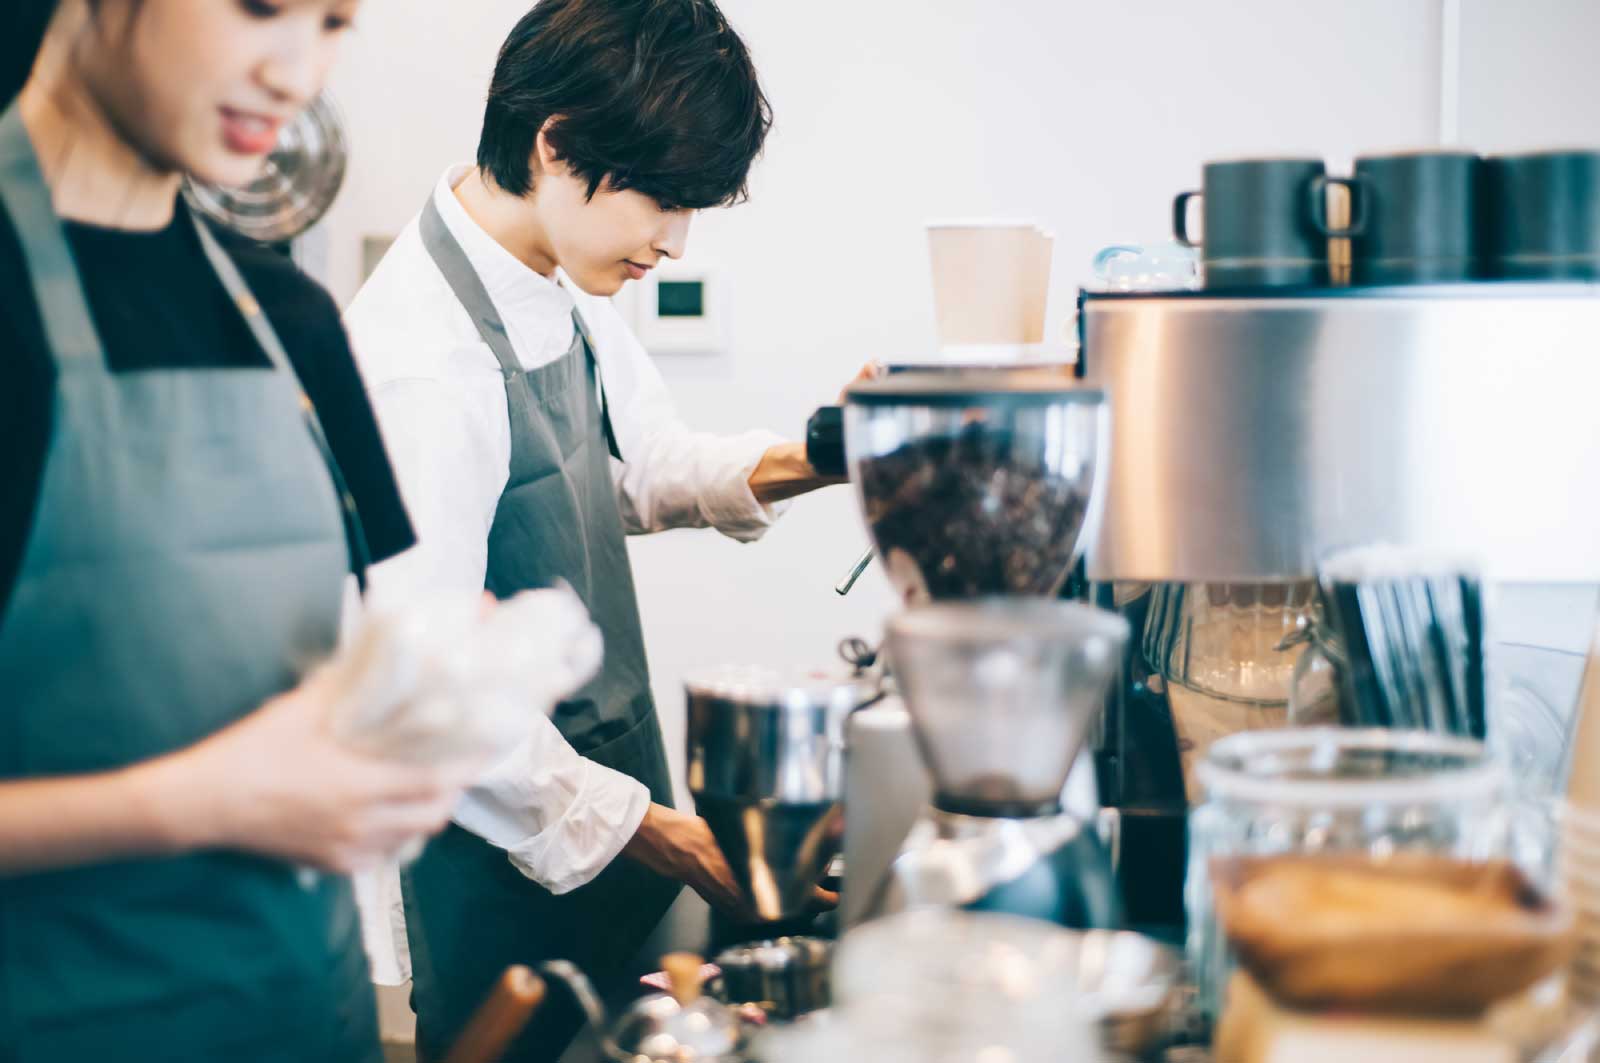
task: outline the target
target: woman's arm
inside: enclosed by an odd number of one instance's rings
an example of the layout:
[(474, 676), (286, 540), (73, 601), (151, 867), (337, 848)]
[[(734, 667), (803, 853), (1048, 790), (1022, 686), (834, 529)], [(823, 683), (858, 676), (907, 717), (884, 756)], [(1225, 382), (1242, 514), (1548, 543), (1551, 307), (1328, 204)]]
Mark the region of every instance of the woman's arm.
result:
[(442, 769), (382, 761), (349, 752), (327, 731), (329, 700), (315, 678), (219, 732), (186, 749), (122, 769), (85, 775), (0, 782), (0, 877), (141, 856), (159, 856), (206, 848), (239, 849), (343, 873), (373, 865), (416, 837), (442, 828), (466, 780), (464, 766)]
[(91, 775), (24, 780), (0, 784), (0, 876), (145, 855), (160, 855), (183, 850), (186, 826), (173, 793), (174, 774), (159, 760), (130, 768)]

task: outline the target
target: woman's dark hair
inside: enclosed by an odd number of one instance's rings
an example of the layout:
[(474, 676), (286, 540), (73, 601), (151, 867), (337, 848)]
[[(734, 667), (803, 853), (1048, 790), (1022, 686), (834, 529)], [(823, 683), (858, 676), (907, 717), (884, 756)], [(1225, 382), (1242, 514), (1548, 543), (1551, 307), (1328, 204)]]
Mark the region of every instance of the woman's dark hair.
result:
[(547, 135), (557, 155), (587, 183), (590, 197), (602, 188), (635, 190), (654, 199), (663, 209), (695, 209), (734, 204), (747, 196), (747, 172), (761, 150), (773, 118), (747, 49), (712, 0), (542, 0), (520, 21), (502, 47), (491, 84), (478, 154), (478, 165), (500, 187), (520, 197), (532, 189), (530, 162), (537, 134), (548, 119), (555, 119)]
[(55, 0), (10, 0), (0, 6), (0, 110), (9, 105), (28, 79), (49, 22), (57, 5)]

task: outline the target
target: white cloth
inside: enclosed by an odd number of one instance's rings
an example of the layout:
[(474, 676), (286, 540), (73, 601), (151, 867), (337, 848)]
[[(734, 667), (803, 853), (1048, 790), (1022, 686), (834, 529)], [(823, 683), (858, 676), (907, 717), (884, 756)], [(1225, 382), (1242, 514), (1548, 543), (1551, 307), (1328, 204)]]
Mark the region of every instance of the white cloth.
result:
[[(418, 540), (417, 547), (372, 569), (369, 593), (373, 600), (484, 586), (490, 526), (509, 475), (511, 440), (504, 385), (498, 362), (426, 250), (413, 218), (346, 311), (345, 320)], [(455, 166), (435, 186), (434, 202), (501, 315), (521, 365), (534, 369), (566, 355), (573, 341), (575, 304), (589, 330), (623, 461), (612, 465), (625, 527), (631, 535), (680, 527), (712, 527), (741, 542), (760, 538), (784, 507), (760, 505), (747, 482), (767, 449), (783, 440), (765, 431), (726, 437), (692, 431), (682, 423), (659, 371), (610, 302), (543, 277), (512, 256), (471, 219), (452, 192), (468, 170)], [(650, 802), (643, 784), (579, 756), (549, 721), (541, 717), (532, 736), (468, 791), (454, 816), (456, 822), (505, 850), (518, 870), (558, 894), (583, 885), (612, 861), (636, 830)], [(410, 975), (397, 880), (392, 872), (357, 883), (375, 980), (395, 983)]]

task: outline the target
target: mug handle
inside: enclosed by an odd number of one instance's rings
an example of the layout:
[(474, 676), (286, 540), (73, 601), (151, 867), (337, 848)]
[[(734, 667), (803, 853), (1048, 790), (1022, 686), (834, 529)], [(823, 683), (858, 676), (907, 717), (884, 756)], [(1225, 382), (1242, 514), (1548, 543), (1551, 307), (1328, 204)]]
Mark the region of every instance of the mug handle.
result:
[(1175, 241), (1184, 247), (1197, 248), (1201, 244), (1189, 238), (1187, 222), (1190, 201), (1202, 194), (1198, 189), (1180, 193), (1173, 201), (1173, 232)]
[[(1366, 222), (1366, 205), (1365, 182), (1359, 175), (1347, 178), (1319, 175), (1312, 179), (1309, 192), (1312, 219), (1319, 231), (1326, 237), (1342, 239), (1362, 235)], [(1344, 228), (1331, 228), (1326, 218), (1326, 190), (1329, 185), (1345, 187), (1350, 197), (1351, 215), (1349, 223)]]
[(1101, 250), (1095, 255), (1092, 265), (1092, 269), (1096, 276), (1103, 280), (1107, 279), (1105, 273), (1106, 267), (1114, 260), (1120, 257), (1132, 255), (1137, 256), (1143, 253), (1143, 249), (1139, 247), (1130, 245), (1109, 245)]

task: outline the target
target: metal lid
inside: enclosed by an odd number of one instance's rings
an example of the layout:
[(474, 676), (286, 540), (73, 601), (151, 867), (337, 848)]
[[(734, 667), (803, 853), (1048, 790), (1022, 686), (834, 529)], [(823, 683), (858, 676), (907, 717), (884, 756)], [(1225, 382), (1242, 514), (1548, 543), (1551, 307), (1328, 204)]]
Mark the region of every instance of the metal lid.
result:
[(1036, 370), (1013, 368), (1001, 369), (963, 368), (945, 371), (912, 371), (896, 373), (854, 385), (847, 393), (847, 401), (852, 405), (881, 406), (1057, 405), (1067, 403), (1104, 404), (1105, 396), (1101, 390), (1052, 379)]
[(1119, 614), (1080, 602), (1030, 597), (993, 597), (967, 601), (944, 601), (928, 603), (893, 614), (886, 625), (893, 636), (930, 642), (958, 643), (997, 642), (1015, 638), (1046, 639), (1099, 637), (1125, 640), (1130, 630), (1127, 621)]
[(691, 698), (729, 702), (754, 707), (767, 707), (803, 710), (839, 706), (852, 708), (869, 699), (876, 691), (876, 683), (858, 677), (840, 676), (820, 670), (782, 670), (758, 666), (734, 665), (708, 669), (692, 674), (685, 679), (685, 688)]
[(767, 971), (777, 971), (793, 969), (813, 969), (826, 966), (831, 958), (832, 944), (819, 938), (803, 936), (787, 936), (728, 948), (718, 955), (714, 963), (725, 972), (737, 968), (755, 968)]
[(303, 234), (326, 214), (342, 186), (346, 171), (348, 148), (339, 114), (326, 94), (318, 97), (285, 126), (257, 177), (242, 186), (227, 187), (189, 180), (184, 185), (184, 197), (194, 209), (238, 233), (262, 243), (282, 243)]

